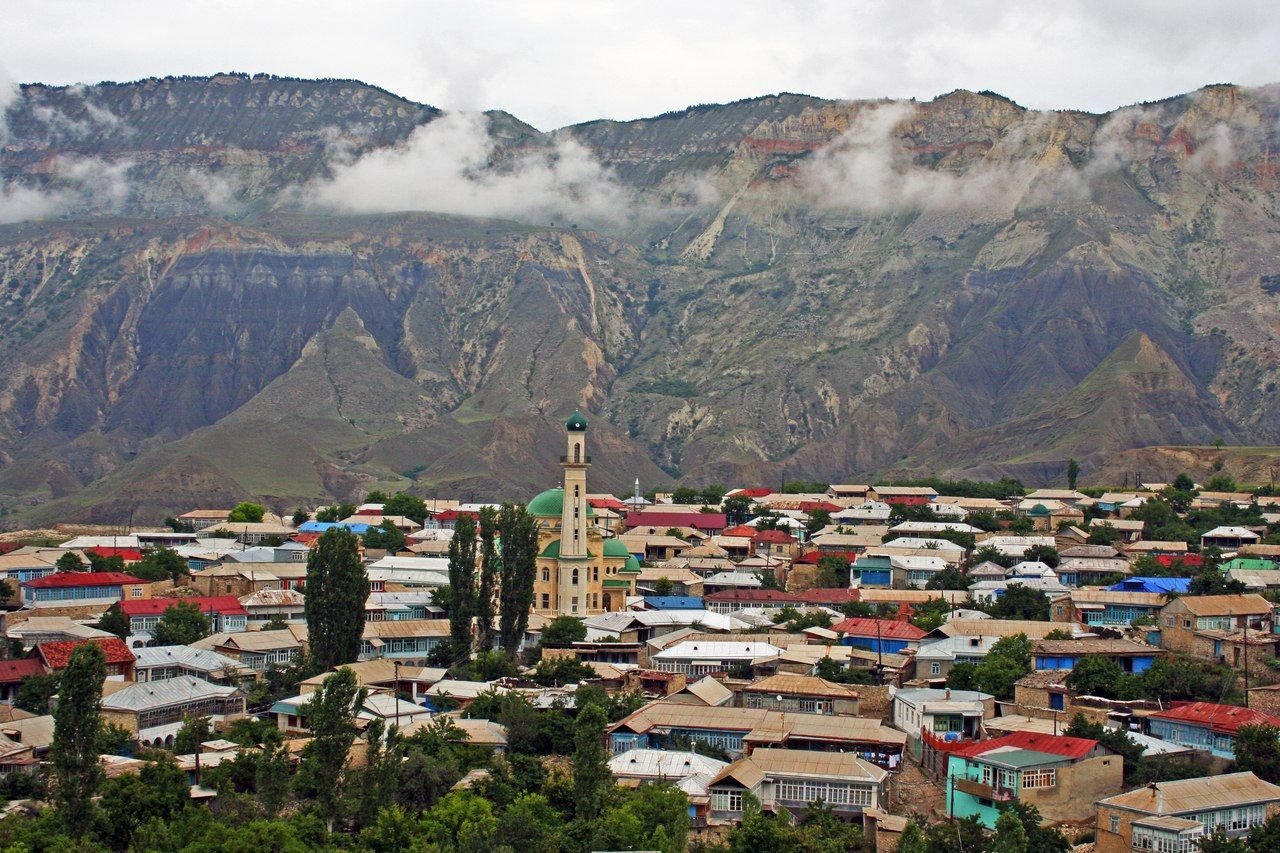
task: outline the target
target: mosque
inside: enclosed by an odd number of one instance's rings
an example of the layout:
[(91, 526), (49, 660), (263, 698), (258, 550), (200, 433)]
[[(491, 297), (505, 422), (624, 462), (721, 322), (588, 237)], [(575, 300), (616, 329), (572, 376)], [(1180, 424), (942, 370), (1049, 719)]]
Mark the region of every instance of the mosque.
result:
[(589, 615), (623, 610), (628, 596), (636, 595), (636, 579), (640, 572), (639, 562), (618, 538), (605, 538), (597, 527), (593, 508), (588, 501), (586, 475), (591, 460), (585, 451), (587, 420), (576, 410), (566, 423), (566, 454), (561, 457), (564, 486), (539, 493), (526, 506), (537, 526), (539, 551), (534, 586), (534, 612), (544, 615)]

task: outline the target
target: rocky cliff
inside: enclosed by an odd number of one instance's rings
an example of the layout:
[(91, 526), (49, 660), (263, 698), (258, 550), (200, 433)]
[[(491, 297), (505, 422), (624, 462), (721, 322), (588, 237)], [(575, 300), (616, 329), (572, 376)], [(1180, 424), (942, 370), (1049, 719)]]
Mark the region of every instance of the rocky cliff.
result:
[(992, 93), (955, 92), (928, 103), (834, 102), (788, 94), (627, 122), (596, 122), (544, 134), (503, 113), (455, 118), (358, 83), (231, 75), (72, 88), (25, 87), (0, 130), (0, 304), (0, 507), (10, 519), (157, 517), (173, 507), (258, 495), (280, 507), (382, 487), (515, 498), (556, 481), (559, 420), (574, 405), (593, 412), (593, 482), (610, 489), (649, 484), (860, 478), (893, 471), (1059, 478), (1069, 457), (1097, 469), (1116, 453), (1148, 444), (1275, 443), (1280, 427), (1274, 405), (1280, 349), (1280, 233), (1275, 152), (1280, 113), (1278, 92), (1220, 86), (1106, 115), (1030, 112)]

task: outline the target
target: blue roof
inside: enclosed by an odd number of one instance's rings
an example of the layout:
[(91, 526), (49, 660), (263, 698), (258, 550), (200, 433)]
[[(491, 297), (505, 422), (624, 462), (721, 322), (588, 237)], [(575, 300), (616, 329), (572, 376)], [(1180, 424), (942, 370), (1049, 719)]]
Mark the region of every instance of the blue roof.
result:
[(703, 610), (702, 598), (695, 596), (667, 596), (647, 595), (643, 597), (646, 604), (656, 609), (665, 610)]
[(1177, 577), (1145, 577), (1139, 576), (1129, 578), (1106, 588), (1110, 591), (1143, 592), (1165, 594), (1171, 593), (1188, 594), (1191, 578)]

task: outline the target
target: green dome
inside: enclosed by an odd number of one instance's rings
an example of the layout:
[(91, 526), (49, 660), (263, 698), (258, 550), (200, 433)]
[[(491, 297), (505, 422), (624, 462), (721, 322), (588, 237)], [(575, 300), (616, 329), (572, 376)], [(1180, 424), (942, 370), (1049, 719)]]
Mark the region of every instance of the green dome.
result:
[(641, 573), (641, 567), (637, 558), (633, 555), (627, 557), (626, 563), (622, 570), (625, 573)]
[(579, 432), (585, 432), (587, 429), (587, 422), (585, 418), (579, 411), (575, 410), (566, 423), (566, 429), (570, 431)]
[(549, 558), (556, 559), (559, 557), (560, 545), (560, 540), (556, 539), (551, 541), (538, 556), (544, 558)]
[[(543, 492), (533, 498), (527, 505), (528, 512), (535, 517), (551, 517), (560, 518), (562, 514), (564, 497), (563, 488), (554, 488)], [(586, 513), (588, 517), (594, 517), (595, 513), (591, 505), (586, 503)]]
[(632, 556), (631, 555), (625, 544), (615, 538), (604, 539), (603, 553), (605, 557), (620, 557), (624, 558)]
[(1037, 504), (1030, 510), (1029, 515), (1039, 517), (1050, 516), (1050, 511), (1042, 504)]

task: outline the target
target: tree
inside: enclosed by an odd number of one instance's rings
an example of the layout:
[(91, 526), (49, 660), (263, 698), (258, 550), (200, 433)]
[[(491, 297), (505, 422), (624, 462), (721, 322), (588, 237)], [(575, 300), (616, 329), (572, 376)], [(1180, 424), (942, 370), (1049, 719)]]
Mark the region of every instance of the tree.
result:
[(748, 498), (739, 496), (731, 496), (723, 500), (722, 509), (726, 516), (726, 522), (731, 525), (739, 525), (746, 521), (751, 509), (751, 503)]
[(335, 523), (341, 521), (354, 515), (356, 508), (354, 504), (348, 503), (342, 503), (321, 508), (315, 515), (315, 521), (325, 523)]
[(85, 552), (90, 562), (90, 570), (94, 572), (118, 572), (123, 573), (125, 568), (123, 557), (119, 555), (114, 555), (106, 556), (101, 554), (94, 550), (90, 549)]
[(1057, 550), (1051, 546), (1041, 545), (1033, 545), (1024, 552), (1023, 560), (1030, 562), (1039, 562), (1043, 563), (1051, 568), (1056, 568), (1059, 564), (1060, 560)]
[(1078, 661), (1067, 677), (1067, 685), (1077, 694), (1110, 698), (1116, 698), (1117, 690), (1125, 677), (1125, 673), (1118, 662), (1113, 658), (1101, 655), (1086, 655)]
[(977, 689), (990, 694), (1001, 701), (1013, 698), (1014, 684), (1031, 670), (1031, 644), (1024, 633), (1002, 638), (995, 643), (981, 663), (977, 664), (971, 674), (959, 675), (955, 672), (962, 665), (956, 663), (948, 677), (948, 687), (966, 689), (952, 682), (952, 676), (958, 682), (967, 676), (971, 677)]
[(304, 747), (298, 770), (298, 781), (304, 791), (315, 797), (322, 813), (330, 826), (339, 815), (343, 804), (344, 785), (347, 775), (348, 754), (358, 731), (355, 722), (356, 716), (366, 697), (366, 691), (359, 687), (354, 672), (343, 666), (325, 679), (300, 711), (313, 732), (313, 739)]
[(585, 624), (578, 618), (567, 615), (560, 615), (551, 620), (543, 629), (541, 637), (542, 646), (548, 648), (555, 648), (570, 647), (573, 643), (585, 640), (587, 630)]
[(99, 629), (113, 634), (123, 640), (131, 634), (131, 627), (129, 618), (123, 614), (119, 601), (105, 611), (98, 624)]
[(934, 631), (943, 624), (946, 616), (951, 611), (951, 606), (945, 598), (931, 598), (915, 606), (912, 613), (911, 623), (922, 630), (927, 631)]
[(238, 503), (228, 515), (227, 521), (234, 523), (260, 523), (264, 517), (265, 509), (263, 505), (246, 501)]
[(995, 618), (1014, 620), (1050, 621), (1050, 601), (1045, 593), (1017, 583), (1011, 583), (1000, 596), (985, 609)]
[(188, 716), (184, 720), (182, 725), (174, 740), (173, 752), (178, 755), (191, 755), (198, 754), (201, 750), (201, 745), (212, 737), (212, 730), (209, 717), (203, 716)]
[(598, 705), (591, 705), (579, 713), (575, 723), (574, 778), (575, 814), (578, 819), (585, 822), (592, 821), (601, 814), (607, 793), (612, 786), (613, 778), (608, 765), (608, 756), (604, 743), (604, 734), (607, 723), (605, 712)]
[(682, 486), (674, 489), (672, 493), (672, 502), (675, 504), (685, 505), (694, 504), (698, 502), (700, 498), (700, 493), (697, 489)]
[(210, 631), (210, 621), (201, 611), (196, 602), (180, 601), (166, 608), (152, 632), (153, 642), (159, 646), (181, 645), (187, 646), (209, 635)]
[(493, 648), (495, 635), (495, 609), (498, 603), (501, 566), (495, 544), (498, 512), (491, 507), (485, 507), (480, 511), (479, 526), (479, 580), (475, 595), (475, 610), (477, 630), (477, 647), (483, 653)]
[(1080, 471), (1080, 463), (1072, 457), (1068, 462), (1066, 471), (1067, 477), (1068, 488), (1072, 490), (1076, 489), (1078, 478)]
[(806, 532), (811, 536), (831, 524), (831, 514), (829, 510), (819, 508), (811, 510), (807, 513)]
[(83, 643), (74, 650), (60, 677), (59, 700), (54, 716), (54, 732), (49, 755), (54, 772), (56, 801), (69, 833), (76, 836), (85, 834), (94, 820), (90, 802), (101, 784), (104, 772), (99, 762), (98, 739), (101, 727), (101, 710), (102, 688), (106, 675), (106, 657), (100, 646), (94, 643)]
[(456, 663), (469, 661), (472, 645), (472, 628), (475, 603), (477, 544), (477, 531), (475, 521), (469, 514), (462, 514), (457, 518), (453, 536), (450, 540), (448, 550), (448, 574), (452, 597), (449, 613), (451, 660)]
[(534, 596), (533, 588), (536, 574), (537, 532), (534, 520), (523, 504), (505, 503), (500, 507), (496, 523), (500, 542), (499, 557), (501, 569), (499, 581), (499, 642), (508, 657), (514, 658), (522, 642)]
[(1189, 586), (1189, 593), (1196, 596), (1211, 595), (1241, 594), (1247, 591), (1247, 586), (1241, 581), (1229, 577), (1218, 569), (1210, 567), (1194, 576)]
[(334, 527), (327, 530), (317, 541), (308, 558), (304, 612), (309, 631), (310, 654), (316, 668), (322, 672), (342, 664), (354, 662), (359, 655), (365, 619), (365, 604), (369, 594), (369, 584), (366, 571), (359, 557), (357, 536), (345, 528)]
[(948, 567), (934, 574), (925, 584), (925, 590), (966, 590), (972, 585), (973, 581), (968, 575), (956, 568)]
[(184, 575), (189, 574), (189, 566), (185, 559), (172, 549), (160, 548), (148, 552), (140, 562), (130, 567), (130, 574), (147, 581), (169, 580), (176, 581)]
[(1090, 527), (1087, 540), (1088, 544), (1099, 545), (1111, 545), (1121, 538), (1121, 533), (1108, 523), (1096, 524)]
[(300, 527), (308, 521), (310, 520), (310, 514), (305, 508), (299, 507), (295, 509), (291, 521), (295, 527)]
[(1004, 811), (997, 819), (995, 826), (995, 834), (991, 841), (990, 845), (987, 849), (989, 853), (1028, 853), (1029, 848), (1025, 830), (1022, 823), (1016, 814), (1010, 811)]
[(56, 570), (60, 572), (81, 572), (86, 570), (87, 566), (80, 556), (74, 552), (68, 551), (60, 556), (55, 564)]
[(655, 580), (653, 584), (655, 594), (659, 596), (669, 596), (673, 594), (675, 589), (675, 583), (669, 578), (664, 575)]
[(404, 533), (397, 527), (391, 519), (384, 519), (379, 525), (369, 527), (363, 537), (365, 548), (385, 550), (390, 554), (395, 554), (404, 548), (407, 540)]
[(1249, 725), (1238, 728), (1235, 741), (1236, 771), (1251, 771), (1267, 782), (1276, 783), (1280, 778), (1280, 727), (1268, 725)]
[(828, 555), (819, 558), (815, 578), (815, 585), (820, 588), (841, 589), (847, 589), (850, 585), (850, 561), (845, 557), (837, 555)]
[(58, 692), (59, 684), (59, 676), (55, 674), (36, 673), (24, 677), (19, 684), (19, 688), (14, 703), (16, 707), (37, 715), (46, 715), (50, 713), (50, 699)]

